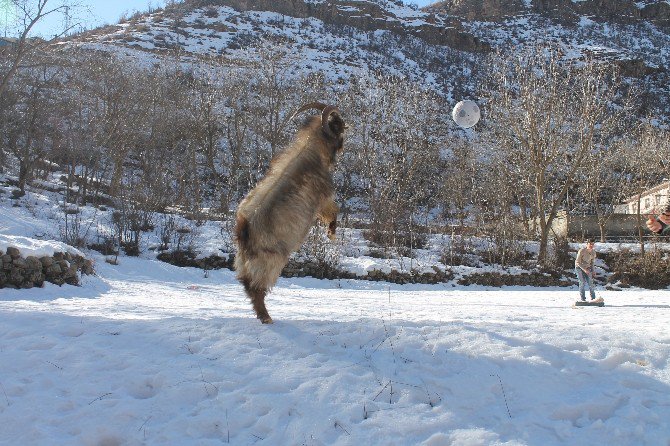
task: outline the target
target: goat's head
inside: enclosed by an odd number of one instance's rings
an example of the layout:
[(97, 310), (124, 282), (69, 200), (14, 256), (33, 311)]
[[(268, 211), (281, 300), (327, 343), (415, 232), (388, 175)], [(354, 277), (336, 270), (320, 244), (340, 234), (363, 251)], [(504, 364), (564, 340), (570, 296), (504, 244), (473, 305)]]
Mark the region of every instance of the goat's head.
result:
[(325, 104), (318, 102), (312, 102), (301, 107), (290, 116), (289, 121), (299, 114), (307, 110), (313, 109), (317, 109), (321, 111), (320, 122), (320, 128), (323, 135), (328, 144), (335, 151), (340, 151), (343, 146), (343, 135), (344, 131), (347, 127), (340, 114), (339, 110), (334, 106)]

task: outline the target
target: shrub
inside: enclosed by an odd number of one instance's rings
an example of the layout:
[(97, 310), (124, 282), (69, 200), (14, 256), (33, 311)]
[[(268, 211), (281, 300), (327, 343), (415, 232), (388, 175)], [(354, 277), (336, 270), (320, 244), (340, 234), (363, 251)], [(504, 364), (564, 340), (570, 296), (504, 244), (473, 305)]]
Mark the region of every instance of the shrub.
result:
[(609, 256), (612, 269), (614, 272), (608, 281), (611, 282), (619, 282), (623, 285), (629, 285), (641, 287), (649, 289), (663, 289), (670, 286), (670, 258), (667, 254), (659, 250), (646, 251), (644, 255), (632, 252), (624, 249)]
[(400, 256), (413, 257), (413, 251), (416, 249), (422, 249), (426, 247), (428, 239), (426, 234), (421, 232), (413, 231), (406, 232), (381, 230), (377, 227), (372, 227), (374, 228), (363, 231), (364, 238), (385, 251), (392, 247)]
[(216, 8), (212, 7), (209, 7), (205, 9), (205, 16), (209, 18), (218, 18), (219, 14), (218, 10)]
[(530, 254), (525, 250), (525, 245), (522, 241), (518, 240), (491, 237), (487, 237), (488, 241), (484, 249), (480, 253), (486, 263), (503, 265), (503, 267), (512, 266), (524, 266), (529, 258)]
[(566, 237), (554, 237), (551, 242), (546, 264), (545, 269), (558, 272), (574, 268), (574, 258), (570, 253), (570, 246)]
[(107, 237), (102, 239), (99, 243), (92, 243), (88, 245), (88, 248), (99, 252), (104, 255), (118, 255), (118, 251), (117, 249), (116, 242), (112, 237)]
[(479, 258), (476, 253), (476, 249), (469, 238), (461, 236), (454, 236), (446, 239), (440, 260), (443, 264), (453, 266), (461, 265), (466, 266), (476, 266), (479, 262)]

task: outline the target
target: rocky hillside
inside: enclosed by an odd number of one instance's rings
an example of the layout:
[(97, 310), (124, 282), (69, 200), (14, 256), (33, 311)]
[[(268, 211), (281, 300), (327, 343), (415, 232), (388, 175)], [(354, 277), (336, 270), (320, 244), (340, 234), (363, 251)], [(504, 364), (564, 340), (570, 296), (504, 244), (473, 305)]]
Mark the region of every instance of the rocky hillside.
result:
[(664, 0), (646, 0), (642, 1), (622, 0), (448, 0), (437, 2), (425, 9), (435, 14), (445, 13), (455, 15), (469, 21), (474, 20), (483, 20), (502, 21), (508, 18), (523, 15), (536, 14), (551, 18), (561, 23), (576, 25), (585, 16), (599, 22), (609, 22), (627, 24), (639, 24), (643, 22), (649, 22), (661, 28), (667, 28), (670, 24), (670, 4)]
[(648, 98), (646, 107), (661, 109), (663, 114), (670, 115), (670, 91), (667, 68), (670, 57), (670, 5), (669, 1), (591, 0), (448, 0), (420, 9), (395, 0), (354, 0), (340, 1), (318, 0), (185, 0), (158, 11), (135, 16), (117, 25), (103, 28), (75, 37), (76, 42), (99, 47), (122, 49), (132, 55), (179, 52), (196, 56), (218, 57), (225, 63), (241, 66), (250, 65), (261, 49), (283, 52), (293, 59), (294, 73), (321, 72), (340, 83), (370, 71), (408, 77), (453, 99), (477, 94), (478, 87), (475, 74), (482, 73), (486, 55), (492, 51), (513, 51), (525, 44), (540, 41), (558, 41), (565, 49), (566, 57), (577, 58), (589, 56), (620, 65), (625, 75), (639, 79)]

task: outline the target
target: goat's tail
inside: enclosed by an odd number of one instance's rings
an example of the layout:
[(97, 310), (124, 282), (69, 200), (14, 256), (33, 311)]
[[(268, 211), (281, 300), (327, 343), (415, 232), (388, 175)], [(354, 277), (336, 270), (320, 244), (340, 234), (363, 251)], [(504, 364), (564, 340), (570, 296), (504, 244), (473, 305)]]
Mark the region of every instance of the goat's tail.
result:
[(235, 258), (234, 266), (238, 274), (238, 279), (243, 276), (247, 276), (245, 265), (247, 261), (251, 256), (251, 246), (249, 222), (245, 216), (238, 215), (236, 221), (235, 230), (234, 228), (235, 239), (238, 249)]
[(235, 233), (236, 240), (240, 251), (248, 252), (250, 249), (250, 243), (249, 222), (245, 216), (238, 215), (236, 220)]

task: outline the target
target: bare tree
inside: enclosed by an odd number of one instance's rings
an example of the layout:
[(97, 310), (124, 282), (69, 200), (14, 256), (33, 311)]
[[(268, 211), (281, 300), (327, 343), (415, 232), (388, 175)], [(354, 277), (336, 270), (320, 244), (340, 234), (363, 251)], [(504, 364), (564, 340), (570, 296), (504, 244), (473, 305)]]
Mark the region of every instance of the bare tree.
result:
[(225, 135), (222, 142), (223, 147), (219, 155), (221, 172), (219, 181), (221, 186), (219, 207), (221, 212), (228, 213), (231, 209), (231, 204), (238, 201), (250, 188), (252, 181), (251, 166), (249, 153), (251, 134), (251, 115), (248, 111), (248, 80), (238, 71), (230, 71), (228, 73), (223, 89), (223, 93), (226, 98), (223, 113)]
[(461, 139), (453, 141), (447, 148), (446, 162), (442, 170), (440, 195), (444, 214), (451, 222), (456, 222), (462, 231), (466, 224), (466, 220), (471, 213), (473, 205), (477, 202), (475, 195), (478, 183), (480, 164), (477, 155), (476, 147), (467, 140)]
[(56, 147), (60, 134), (55, 117), (57, 108), (56, 104), (60, 89), (58, 78), (60, 71), (54, 66), (43, 60), (39, 65), (36, 60), (34, 66), (24, 70), (16, 77), (17, 83), (11, 90), (7, 90), (2, 98), (3, 110), (0, 121), (0, 129), (2, 129), (2, 142), (6, 150), (13, 155), (19, 164), (18, 179), (19, 189), (24, 193), (26, 184), (31, 178), (37, 163)]
[(533, 46), (515, 56), (493, 59), (492, 65), (491, 87), (487, 94), (486, 110), (493, 143), (489, 146), (491, 150), (502, 152), (504, 163), (522, 163), (518, 171), (523, 173), (519, 180), (519, 187), (528, 184), (533, 198), (531, 205), (538, 224), (539, 246), (538, 262), (545, 264), (548, 240), (552, 223), (565, 200), (566, 194), (574, 182), (578, 171), (583, 167), (589, 153), (596, 147), (605, 144), (617, 133), (622, 108), (613, 106), (619, 95), (617, 73), (609, 66), (588, 61), (574, 64), (564, 60), (559, 49), (554, 47)]
[(6, 29), (12, 34), (16, 34), (16, 41), (11, 50), (6, 64), (0, 65), (0, 97), (5, 92), (11, 79), (20, 68), (22, 61), (43, 47), (66, 34), (79, 25), (78, 23), (71, 25), (47, 40), (39, 39), (30, 39), (31, 32), (35, 26), (49, 16), (67, 13), (77, 10), (80, 6), (78, 2), (63, 0), (4, 0), (2, 7), (16, 14), (15, 21), (5, 24)]
[(584, 166), (575, 182), (577, 186), (571, 203), (567, 203), (568, 211), (581, 211), (596, 215), (599, 229), (601, 242), (606, 242), (606, 226), (614, 213), (618, 204), (625, 198), (631, 173), (629, 170), (630, 164), (626, 162), (627, 147), (634, 143), (630, 138), (624, 137), (612, 142), (611, 145), (598, 147), (589, 153)]
[(358, 117), (352, 137), (343, 155), (342, 174), (347, 180), (342, 182), (356, 187), (356, 191), (348, 191), (363, 197), (362, 203), (370, 219), (370, 237), (382, 246), (404, 249), (420, 246), (423, 242), (423, 237), (417, 229), (419, 224), (427, 220), (430, 211), (439, 204), (441, 175), (439, 154), (447, 134), (447, 129), (443, 117), (445, 106), (441, 99), (406, 80), (390, 77), (381, 76), (353, 84), (346, 97), (347, 113)]
[(298, 77), (293, 72), (296, 66), (295, 56), (289, 55), (285, 49), (271, 45), (257, 47), (258, 57), (258, 75), (252, 83), (254, 98), (253, 104), (257, 117), (253, 122), (255, 132), (263, 137), (269, 146), (269, 157), (273, 158), (286, 141), (286, 137), (282, 127), (292, 104), (292, 100), (298, 90), (299, 83), (292, 81), (292, 77)]

